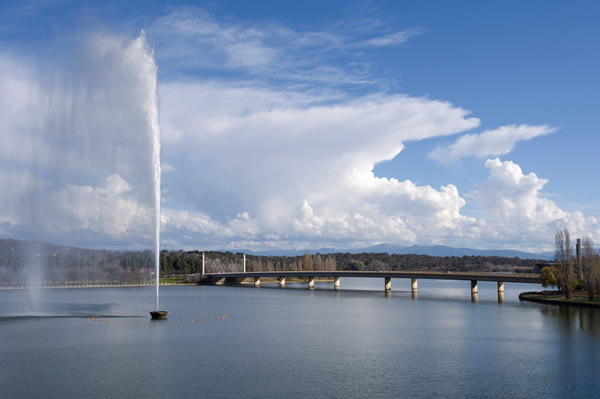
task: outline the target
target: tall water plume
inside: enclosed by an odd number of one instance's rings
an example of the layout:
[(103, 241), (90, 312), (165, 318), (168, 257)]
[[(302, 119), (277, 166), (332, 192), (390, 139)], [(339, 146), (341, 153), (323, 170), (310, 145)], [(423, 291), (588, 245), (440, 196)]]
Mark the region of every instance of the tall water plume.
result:
[(148, 124), (150, 129), (149, 133), (152, 147), (151, 152), (153, 197), (154, 213), (153, 217), (154, 225), (154, 262), (155, 276), (156, 298), (156, 310), (159, 310), (160, 262), (160, 233), (161, 211), (161, 166), (160, 162), (161, 140), (158, 107), (157, 78), (157, 68), (154, 56), (154, 51), (148, 47), (144, 30), (142, 30), (139, 37), (135, 40), (137, 46), (142, 47), (140, 52), (142, 64), (142, 80), (146, 82), (147, 86), (145, 91), (147, 92), (146, 105)]
[[(149, 100), (150, 104), (148, 117), (151, 122), (152, 142), (153, 185), (154, 193), (154, 239), (155, 265), (156, 303), (156, 310), (159, 310), (160, 263), (160, 233), (161, 211), (161, 166), (160, 161), (161, 139), (158, 115), (157, 78), (157, 69), (154, 58), (153, 52), (147, 52), (146, 60), (148, 64), (153, 89), (151, 90), (152, 94)], [(145, 41), (143, 32), (139, 39)]]
[[(7, 188), (0, 196), (0, 236), (73, 246), (122, 249), (143, 249), (152, 246), (154, 250), (158, 301), (160, 224), (160, 135), (158, 111), (157, 70), (153, 52), (143, 31), (133, 40), (106, 34), (90, 35), (75, 48), (57, 49), (59, 61), (20, 57), (0, 52), (0, 134), (0, 186)], [(29, 269), (30, 281), (40, 283), (45, 264), (34, 263)]]

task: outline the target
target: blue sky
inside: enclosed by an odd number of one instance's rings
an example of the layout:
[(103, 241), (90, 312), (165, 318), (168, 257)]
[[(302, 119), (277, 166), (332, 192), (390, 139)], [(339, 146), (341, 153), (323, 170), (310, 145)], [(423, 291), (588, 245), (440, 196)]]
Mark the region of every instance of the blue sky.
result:
[[(566, 227), (600, 241), (600, 187), (594, 183), (599, 142), (598, 127), (600, 54), (598, 49), (600, 6), (593, 1), (561, 2), (442, 2), (278, 2), (104, 2), (36, 1), (0, 4), (0, 56), (6, 119), (2, 139), (13, 142), (27, 123), (16, 116), (52, 97), (51, 105), (85, 90), (89, 99), (121, 81), (115, 74), (127, 73), (97, 55), (110, 41), (116, 60), (132, 56), (129, 44), (144, 30), (158, 67), (159, 108), (163, 141), (163, 246), (171, 248), (285, 248), (350, 247), (384, 242), (398, 244), (441, 244), (487, 248), (550, 249), (555, 229)], [(26, 190), (4, 201), (4, 215), (0, 215), (0, 235), (50, 240), (77, 245), (145, 247), (149, 240), (134, 217), (118, 228), (97, 215), (103, 208), (88, 209), (63, 217), (64, 224), (45, 216), (42, 229), (30, 216), (39, 214), (39, 203), (23, 201), (33, 193)], [(95, 148), (111, 161), (72, 173), (61, 166), (37, 171), (37, 189), (52, 180), (80, 193), (88, 190), (115, 201), (133, 201), (122, 211), (144, 215), (144, 174), (126, 175), (122, 164), (134, 164), (137, 155), (115, 155), (109, 146)], [(75, 116), (72, 108), (58, 111), (46, 104), (42, 109), (52, 116), (26, 128), (35, 140), (48, 141), (51, 120), (79, 120), (50, 138), (80, 137), (70, 151), (81, 152), (88, 148), (89, 135), (124, 129), (117, 137), (130, 137), (132, 145), (138, 142), (138, 125), (115, 127), (108, 122), (86, 129), (85, 107)], [(131, 101), (103, 110), (106, 122), (119, 120), (113, 113), (140, 111)], [(30, 169), (24, 156), (15, 160), (7, 156), (1, 160), (14, 180), (19, 168)], [(60, 196), (61, 188), (55, 185), (52, 194), (75, 201), (77, 195)], [(31, 142), (21, 138), (21, 144), (44, 152)], [(48, 214), (60, 214), (45, 203)], [(81, 85), (87, 79), (96, 83)]]

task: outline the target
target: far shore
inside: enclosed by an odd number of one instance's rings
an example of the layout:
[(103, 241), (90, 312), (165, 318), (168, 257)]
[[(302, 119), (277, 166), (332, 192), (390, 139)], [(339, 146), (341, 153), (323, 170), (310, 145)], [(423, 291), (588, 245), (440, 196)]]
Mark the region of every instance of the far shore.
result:
[[(156, 283), (152, 282), (147, 283), (95, 283), (83, 284), (79, 283), (65, 284), (49, 284), (38, 287), (34, 287), (21, 285), (7, 286), (0, 286), (0, 290), (24, 290), (32, 288), (49, 289), (63, 289), (86, 288), (124, 288), (147, 287), (154, 287)], [(196, 282), (185, 282), (183, 278), (179, 281), (175, 282), (161, 282), (159, 286), (195, 286), (200, 285)], [(288, 284), (305, 283), (307, 279), (299, 278), (288, 279)], [(274, 278), (263, 278), (263, 283), (268, 284), (280, 282)], [(317, 278), (316, 283), (333, 281), (331, 278)]]
[(588, 296), (580, 293), (573, 295), (570, 299), (566, 299), (565, 296), (557, 291), (534, 291), (530, 292), (524, 292), (519, 295), (519, 300), (547, 304), (586, 307), (592, 307), (596, 308), (600, 307), (600, 298), (596, 298), (592, 301), (588, 301)]
[[(156, 285), (153, 283), (105, 283), (101, 284), (67, 284), (45, 285), (40, 287), (20, 286), (0, 286), (0, 290), (21, 290), (33, 288), (50, 289), (92, 288), (124, 288), (147, 287), (153, 287)], [(198, 284), (190, 283), (161, 283), (160, 286), (193, 286)]]

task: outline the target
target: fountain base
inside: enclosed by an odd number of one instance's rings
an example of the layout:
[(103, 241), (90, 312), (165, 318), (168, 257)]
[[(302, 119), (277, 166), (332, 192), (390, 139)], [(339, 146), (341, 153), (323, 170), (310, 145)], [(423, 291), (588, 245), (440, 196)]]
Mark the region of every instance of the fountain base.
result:
[(168, 311), (162, 311), (156, 310), (158, 311), (152, 311), (150, 312), (152, 320), (165, 320), (167, 319)]

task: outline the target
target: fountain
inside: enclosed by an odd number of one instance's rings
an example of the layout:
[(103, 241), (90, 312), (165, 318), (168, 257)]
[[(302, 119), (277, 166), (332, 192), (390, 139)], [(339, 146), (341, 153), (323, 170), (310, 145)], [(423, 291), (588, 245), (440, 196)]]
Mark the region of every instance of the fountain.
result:
[[(153, 320), (167, 319), (168, 312), (160, 309), (159, 298), (160, 300), (160, 246), (161, 198), (161, 171), (160, 158), (161, 142), (159, 121), (158, 114), (157, 77), (157, 69), (153, 54), (153, 51), (148, 51), (146, 61), (148, 64), (148, 68), (154, 78), (153, 81), (152, 98), (148, 99), (148, 116), (152, 132), (152, 153), (153, 175), (154, 207), (154, 254), (156, 289), (156, 309), (150, 313)], [(145, 34), (143, 29), (139, 38), (145, 46)]]
[[(20, 75), (15, 72), (16, 79), (23, 79), (16, 87), (27, 87), (15, 109), (15, 120), (0, 137), (4, 151), (1, 156), (4, 165), (14, 165), (3, 184), (10, 189), (0, 197), (1, 215), (18, 238), (38, 242), (56, 241), (62, 245), (86, 246), (101, 237), (116, 245), (146, 246), (148, 241), (153, 242), (156, 286), (156, 302), (153, 313), (163, 317), (167, 314), (160, 311), (159, 293), (160, 275), (161, 169), (160, 160), (161, 144), (158, 109), (157, 70), (153, 52), (142, 29), (139, 37), (129, 40), (106, 34), (90, 35), (75, 52), (72, 62), (47, 71), (44, 64), (37, 71), (34, 67)], [(46, 277), (50, 276), (48, 262), (53, 254), (26, 247), (21, 255), (25, 262), (19, 283), (29, 289), (29, 313), (35, 314), (44, 312), (42, 295)]]

